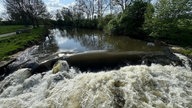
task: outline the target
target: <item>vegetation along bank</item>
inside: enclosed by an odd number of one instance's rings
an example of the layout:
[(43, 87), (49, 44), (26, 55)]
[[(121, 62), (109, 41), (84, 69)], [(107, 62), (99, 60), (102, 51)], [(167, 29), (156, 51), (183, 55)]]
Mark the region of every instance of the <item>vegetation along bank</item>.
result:
[(31, 29), (26, 33), (16, 34), (11, 36), (3, 37), (0, 38), (0, 60), (7, 59), (8, 57), (9, 56), (21, 50), (24, 50), (26, 48), (39, 43), (41, 39), (44, 39), (44, 35), (45, 36), (47, 32), (48, 31), (43, 28), (44, 27), (38, 27), (40, 28)]

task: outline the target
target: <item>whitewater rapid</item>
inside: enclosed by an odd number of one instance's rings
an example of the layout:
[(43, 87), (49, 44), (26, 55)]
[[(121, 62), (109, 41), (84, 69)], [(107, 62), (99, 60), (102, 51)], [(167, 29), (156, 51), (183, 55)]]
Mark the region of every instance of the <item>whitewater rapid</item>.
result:
[(192, 108), (192, 72), (189, 65), (188, 60), (186, 57), (179, 54), (175, 54), (178, 56), (185, 62), (185, 66), (173, 66), (171, 65), (163, 66), (159, 64), (152, 64), (151, 66), (141, 65), (129, 66), (125, 66), (117, 70), (106, 71), (102, 71), (95, 73), (90, 72), (86, 73), (82, 73), (72, 68), (68, 71), (60, 72), (56, 74), (52, 74), (51, 70), (47, 72), (31, 75), (29, 69), (21, 69), (7, 76), (4, 80), (0, 82), (0, 108)]

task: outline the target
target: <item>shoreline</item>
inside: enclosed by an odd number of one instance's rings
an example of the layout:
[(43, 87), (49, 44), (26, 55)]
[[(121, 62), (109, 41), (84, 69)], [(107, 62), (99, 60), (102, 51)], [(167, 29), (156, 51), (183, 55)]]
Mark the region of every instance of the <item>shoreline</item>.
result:
[(23, 51), (28, 48), (33, 46), (36, 45), (40, 44), (44, 39), (47, 34), (48, 36), (48, 30), (45, 30), (45, 28), (41, 28), (43, 27), (36, 29), (31, 29), (30, 32), (26, 33), (17, 34), (9, 37), (4, 37), (0, 38), (0, 44), (2, 44), (2, 48), (0, 49), (4, 52), (1, 52), (0, 57), (0, 62), (3, 61), (9, 60), (9, 58), (13, 58), (11, 57), (21, 51)]

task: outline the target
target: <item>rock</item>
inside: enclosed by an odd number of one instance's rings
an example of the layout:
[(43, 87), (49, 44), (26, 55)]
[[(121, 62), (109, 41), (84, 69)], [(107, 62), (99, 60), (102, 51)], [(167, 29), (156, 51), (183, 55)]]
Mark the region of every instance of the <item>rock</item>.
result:
[(156, 45), (154, 43), (150, 42), (149, 43), (148, 41), (147, 46), (151, 46), (154, 47)]
[(68, 71), (69, 70), (69, 66), (67, 62), (63, 60), (59, 60), (58, 62), (54, 64), (52, 71), (53, 75), (54, 74), (60, 71), (65, 71), (63, 70)]
[(155, 53), (154, 54), (146, 55), (142, 57), (143, 64), (150, 66), (152, 63), (159, 64), (164, 65), (162, 66), (167, 65), (182, 66), (183, 66), (183, 64), (181, 60), (175, 55), (171, 52), (172, 51), (168, 49), (170, 48), (164, 48), (163, 51), (164, 54), (162, 55), (154, 55)]
[(0, 82), (0, 95), (2, 93), (4, 89), (5, 89), (11, 85), (18, 85), (24, 82), (25, 80), (26, 79), (31, 76), (31, 69), (27, 68), (22, 68), (24, 69), (20, 69), (9, 75), (10, 76), (5, 77), (5, 79)]
[[(9, 68), (8, 69), (9, 64), (13, 63), (16, 59), (14, 58), (9, 59), (11, 60), (5, 61), (1, 61), (0, 64), (0, 76), (2, 75), (8, 75), (10, 73)], [(0, 81), (2, 78), (0, 77)]]
[(18, 29), (20, 30), (16, 30), (16, 34), (27, 33), (31, 32), (30, 31), (30, 29)]
[(50, 59), (40, 63), (38, 64), (40, 65), (36, 66), (37, 67), (33, 69), (32, 72), (33, 74), (38, 73), (44, 72), (52, 69), (53, 65), (59, 60), (62, 60), (63, 58), (64, 57), (60, 57), (56, 58)]

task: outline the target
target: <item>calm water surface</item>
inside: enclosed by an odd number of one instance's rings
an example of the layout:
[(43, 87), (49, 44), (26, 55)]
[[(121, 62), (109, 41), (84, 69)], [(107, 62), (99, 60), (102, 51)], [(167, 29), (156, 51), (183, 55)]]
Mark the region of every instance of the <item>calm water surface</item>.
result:
[(130, 37), (122, 36), (108, 36), (103, 33), (104, 32), (92, 30), (78, 29), (65, 29), (61, 30), (57, 29), (53, 29), (49, 31), (51, 32), (50, 33), (48, 37), (47, 36), (45, 42), (40, 46), (39, 51), (43, 51), (44, 53), (57, 52), (69, 52), (67, 51), (79, 52), (95, 50), (100, 50), (119, 51), (156, 51), (161, 50), (161, 47), (156, 45), (157, 46), (147, 46), (147, 42), (142, 41), (133, 39), (128, 38)]

